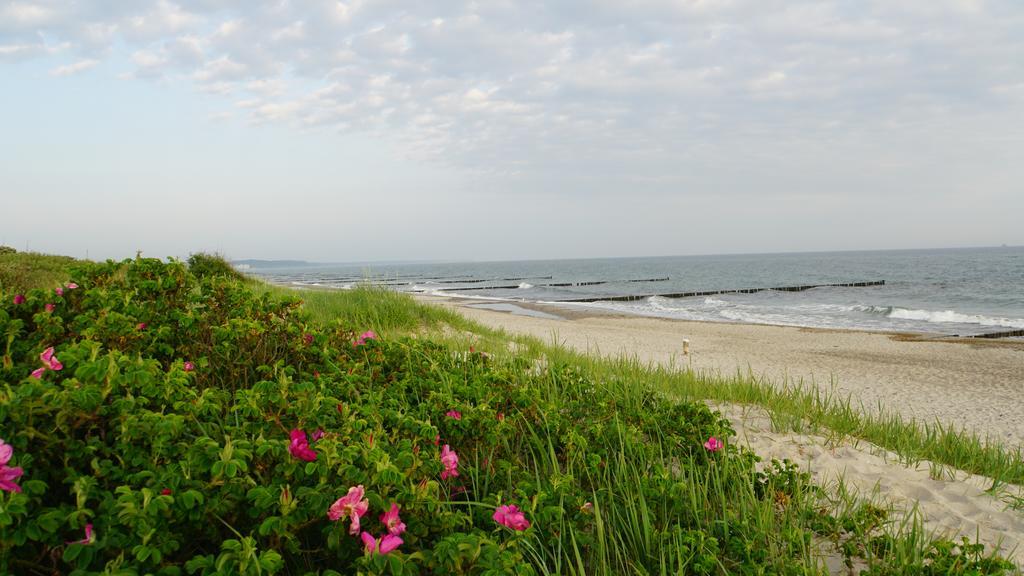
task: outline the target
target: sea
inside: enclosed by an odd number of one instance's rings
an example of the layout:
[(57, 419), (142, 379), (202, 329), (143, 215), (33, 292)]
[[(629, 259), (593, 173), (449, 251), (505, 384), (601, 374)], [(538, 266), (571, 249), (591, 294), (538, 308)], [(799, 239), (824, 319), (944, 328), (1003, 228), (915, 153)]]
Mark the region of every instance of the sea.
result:
[(558, 309), (597, 309), (626, 314), (689, 320), (915, 333), (939, 336), (969, 336), (1024, 331), (1024, 247), (990, 248), (870, 251), (476, 262), (443, 262), (388, 264), (251, 263), (244, 271), (272, 282), (296, 286), (349, 289), (368, 282), (395, 290), (478, 300), (480, 306), (531, 314), (517, 302), (552, 304), (555, 316)]

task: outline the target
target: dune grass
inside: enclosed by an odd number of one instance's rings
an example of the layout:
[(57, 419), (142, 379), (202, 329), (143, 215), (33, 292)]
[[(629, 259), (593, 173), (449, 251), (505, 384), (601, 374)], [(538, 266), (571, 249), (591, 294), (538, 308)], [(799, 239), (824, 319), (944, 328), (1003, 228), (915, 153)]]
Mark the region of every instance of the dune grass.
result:
[(784, 383), (775, 385), (751, 374), (738, 373), (730, 377), (643, 363), (634, 358), (596, 358), (552, 346), (548, 350), (549, 356), (567, 356), (596, 376), (646, 382), (664, 393), (681, 399), (756, 405), (765, 408), (771, 416), (776, 429), (799, 432), (812, 432), (839, 440), (845, 438), (867, 441), (896, 453), (906, 465), (911, 466), (925, 460), (991, 478), (995, 488), (1004, 483), (1024, 484), (1024, 456), (1021, 451), (968, 431), (938, 422), (924, 422), (904, 417), (895, 411), (881, 406), (871, 411), (855, 404), (850, 397), (837, 394), (831, 389), (818, 386)]
[(42, 254), (31, 252), (16, 252), (4, 250), (0, 252), (0, 291), (8, 293), (21, 293), (33, 288), (55, 288), (67, 281), (70, 268), (79, 261), (71, 257)]
[(494, 332), (472, 322), (450, 309), (420, 304), (407, 295), (379, 286), (368, 284), (358, 286), (351, 290), (294, 289), (263, 283), (259, 283), (257, 289), (279, 295), (287, 295), (302, 300), (304, 308), (321, 324), (340, 323), (350, 326), (362, 326), (380, 333), (413, 333), (423, 329), (439, 329), (443, 327), (459, 330), (490, 334)]

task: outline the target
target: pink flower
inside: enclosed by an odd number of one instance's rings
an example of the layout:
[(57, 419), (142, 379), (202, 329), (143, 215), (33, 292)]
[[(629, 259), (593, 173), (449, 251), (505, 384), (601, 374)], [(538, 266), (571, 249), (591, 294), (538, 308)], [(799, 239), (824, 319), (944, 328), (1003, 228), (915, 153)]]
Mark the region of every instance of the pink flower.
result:
[(26, 300), (25, 296), (22, 294), (18, 294), (14, 296), (13, 301), (14, 305), (19, 305), (23, 304)]
[(713, 436), (711, 436), (704, 444), (705, 449), (711, 452), (716, 452), (720, 450), (724, 447), (724, 443), (720, 440)]
[(446, 479), (452, 477), (456, 477), (459, 475), (457, 470), (458, 464), (458, 456), (456, 452), (450, 449), (449, 445), (445, 444), (442, 449), (440, 459), (444, 469), (441, 474), (441, 479)]
[(364, 544), (365, 552), (369, 554), (379, 553), (386, 554), (398, 548), (404, 541), (396, 535), (388, 534), (379, 539), (375, 539), (370, 533), (363, 532), (360, 537)]
[(435, 435), (434, 444), (435, 446), (439, 445), (440, 441), (440, 437), (439, 434), (437, 435)]
[(66, 286), (68, 290), (73, 290), (79, 288), (79, 285), (73, 282), (69, 282)]
[(61, 296), (65, 295), (64, 294), (64, 292), (63, 288), (59, 287), (55, 289), (55, 291), (56, 295)]
[(55, 309), (55, 305), (52, 303), (46, 303), (44, 307), (45, 311), (48, 312), (52, 313)]
[(493, 519), (498, 523), (513, 530), (520, 531), (526, 530), (530, 526), (530, 522), (526, 520), (524, 514), (514, 505), (505, 505), (497, 507), (493, 515)]
[(141, 322), (137, 324), (136, 329), (139, 331), (145, 330), (147, 328), (147, 324), (145, 322)]
[(49, 347), (40, 354), (40, 360), (50, 369), (56, 371), (62, 370), (63, 366), (55, 356), (53, 347)]
[(317, 441), (322, 438), (325, 434), (324, 430), (322, 428), (318, 428), (313, 434), (312, 437), (312, 441)]
[(14, 481), (23, 475), (23, 469), (20, 467), (10, 467), (7, 465), (13, 455), (13, 447), (0, 439), (0, 490), (12, 492), (21, 492), (21, 487)]
[(96, 539), (95, 534), (93, 530), (93, 526), (91, 523), (85, 525), (85, 538), (81, 540), (75, 541), (67, 542), (67, 544), (75, 544), (90, 545), (94, 543)]
[(186, 372), (191, 372), (195, 370), (195, 366), (193, 362), (189, 361), (185, 361), (183, 365), (183, 370)]
[(43, 366), (34, 370), (31, 374), (32, 377), (36, 379), (41, 379), (46, 370), (60, 371), (63, 367), (62, 363), (56, 358), (53, 347), (49, 347), (39, 355)]
[(398, 505), (392, 502), (391, 508), (380, 516), (380, 520), (386, 527), (390, 535), (397, 536), (401, 534), (406, 530), (406, 526), (401, 520), (399, 516), (400, 509)]
[(290, 433), (290, 440), (289, 451), (294, 457), (307, 462), (311, 462), (316, 460), (317, 456), (316, 452), (312, 450), (309, 446), (308, 440), (305, 431), (298, 429), (293, 429)]
[(455, 410), (449, 410), (446, 414), (447, 417), (452, 418), (456, 420), (461, 420), (462, 416), (460, 412)]
[(360, 346), (366, 343), (367, 340), (372, 340), (378, 338), (375, 332), (370, 329), (359, 336), (354, 343), (355, 346)]
[(302, 337), (303, 339), (304, 344), (308, 346), (312, 344), (314, 340), (314, 338), (313, 334), (309, 333), (304, 333)]
[(364, 489), (362, 485), (358, 485), (349, 489), (346, 495), (338, 499), (330, 506), (327, 514), (329, 519), (333, 521), (338, 521), (349, 517), (351, 521), (349, 533), (353, 535), (360, 533), (360, 518), (367, 513), (369, 504), (368, 500), (364, 498)]

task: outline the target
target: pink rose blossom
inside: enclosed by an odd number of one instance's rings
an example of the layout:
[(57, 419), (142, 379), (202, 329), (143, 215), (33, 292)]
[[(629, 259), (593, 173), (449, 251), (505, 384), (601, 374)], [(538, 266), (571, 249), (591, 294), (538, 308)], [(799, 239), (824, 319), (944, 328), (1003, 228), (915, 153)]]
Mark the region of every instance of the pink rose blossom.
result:
[(294, 457), (307, 462), (311, 462), (316, 460), (317, 456), (316, 452), (312, 450), (309, 446), (308, 440), (305, 431), (298, 429), (294, 429), (290, 431), (290, 440), (289, 451)]
[(462, 416), (460, 412), (455, 410), (449, 410), (446, 414), (447, 417), (452, 418), (456, 420), (461, 420)]
[(46, 303), (44, 307), (45, 311), (51, 313), (55, 310), (55, 305), (52, 303)]
[(505, 505), (497, 507), (493, 515), (493, 519), (498, 523), (511, 529), (518, 531), (526, 530), (530, 526), (530, 522), (526, 520), (524, 514), (514, 505)]
[(64, 295), (64, 291), (63, 288), (59, 287), (55, 289), (55, 292), (57, 296), (62, 296)]
[(53, 347), (49, 347), (40, 354), (40, 360), (50, 369), (56, 371), (62, 370), (63, 366), (59, 361), (55, 355)]
[(312, 435), (312, 441), (316, 442), (317, 441), (321, 439), (325, 434), (324, 430), (322, 428), (318, 428)]
[(23, 304), (26, 300), (25, 296), (22, 294), (18, 294), (14, 296), (13, 301), (14, 305), (19, 305)]
[(183, 365), (183, 370), (186, 372), (191, 372), (195, 370), (195, 366), (193, 362), (189, 361), (185, 361)]
[(365, 344), (367, 340), (373, 340), (377, 338), (377, 334), (372, 330), (368, 330), (360, 335), (354, 343), (354, 346), (360, 346)]
[(11, 467), (7, 465), (13, 455), (13, 447), (0, 439), (0, 490), (12, 492), (21, 492), (21, 488), (15, 481), (23, 475), (23, 469), (20, 467)]
[(400, 508), (396, 503), (392, 503), (391, 508), (380, 516), (380, 520), (386, 527), (390, 535), (397, 536), (403, 533), (406, 529), (406, 525), (401, 520), (399, 516)]
[(73, 290), (79, 288), (79, 285), (73, 282), (69, 282), (66, 286), (68, 290)]
[(704, 444), (705, 449), (711, 452), (716, 452), (720, 450), (724, 447), (724, 443), (720, 440), (713, 436), (711, 436)]
[(369, 504), (368, 499), (364, 499), (364, 489), (362, 485), (358, 485), (349, 489), (346, 495), (338, 499), (330, 506), (327, 514), (329, 519), (333, 521), (344, 520), (347, 516), (351, 521), (349, 533), (353, 535), (360, 533), (360, 518), (367, 513)]
[(400, 546), (404, 541), (396, 535), (388, 534), (379, 539), (375, 539), (370, 533), (364, 532), (360, 536), (365, 548), (365, 553), (372, 554), (378, 553), (383, 554), (387, 554)]
[(145, 322), (141, 322), (137, 324), (136, 329), (140, 331), (144, 330), (147, 328), (147, 324)]
[(53, 347), (49, 347), (41, 353), (39, 357), (44, 366), (38, 368), (31, 373), (31, 376), (36, 379), (41, 379), (44, 373), (49, 370), (59, 371), (63, 369), (63, 364), (56, 358)]
[(442, 449), (440, 459), (444, 469), (441, 474), (441, 479), (446, 479), (459, 476), (457, 469), (458, 465), (458, 456), (456, 452), (450, 449), (449, 445), (445, 444)]
[(67, 544), (75, 544), (90, 545), (94, 543), (96, 539), (96, 536), (93, 530), (93, 526), (91, 523), (85, 525), (85, 536), (82, 540), (67, 542)]

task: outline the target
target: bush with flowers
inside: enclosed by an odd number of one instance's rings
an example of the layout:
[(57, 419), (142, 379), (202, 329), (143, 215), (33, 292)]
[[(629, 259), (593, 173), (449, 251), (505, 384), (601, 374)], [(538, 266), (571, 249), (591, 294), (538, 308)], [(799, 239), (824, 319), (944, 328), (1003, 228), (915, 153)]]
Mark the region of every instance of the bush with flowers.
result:
[(194, 274), (182, 263), (140, 259), (78, 266), (59, 291), (39, 289), (1, 296), (0, 333), (4, 334), (0, 386), (0, 574), (305, 574), (790, 573), (779, 567), (807, 565), (811, 531), (800, 529), (799, 514), (781, 514), (777, 525), (751, 519), (752, 506), (774, 518), (782, 490), (795, 508), (809, 490), (789, 475), (784, 486), (754, 469), (754, 457), (722, 442), (731, 435), (728, 423), (702, 405), (670, 403), (636, 383), (595, 382), (577, 368), (553, 365), (541, 368), (519, 358), (500, 363), (482, 354), (456, 351), (425, 339), (385, 338), (358, 326), (324, 326), (312, 323), (296, 299), (276, 298), (232, 277)]

